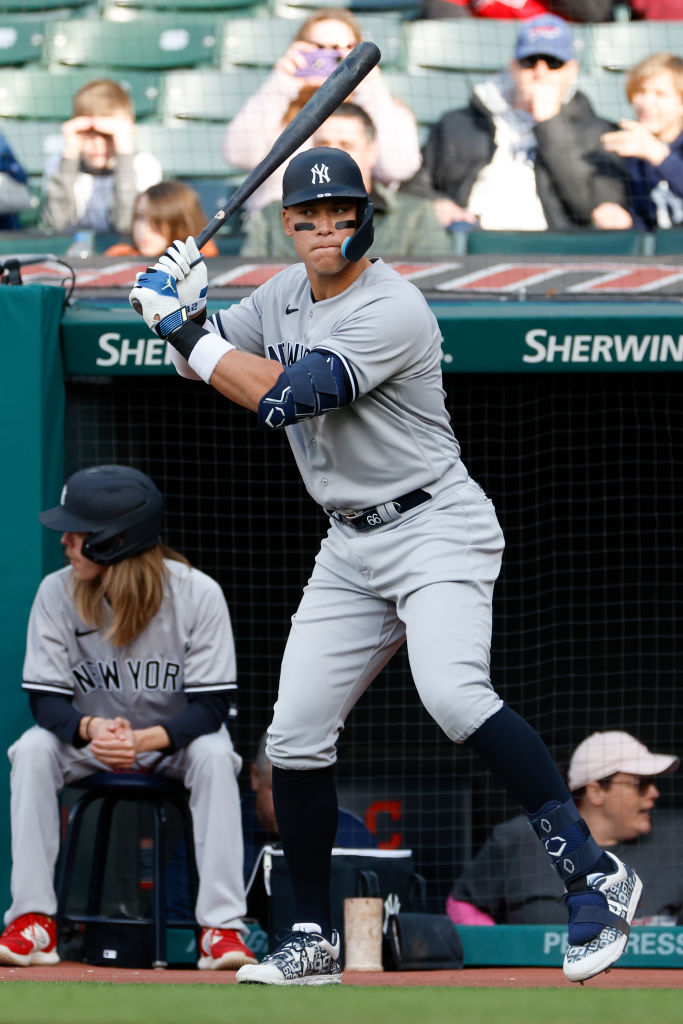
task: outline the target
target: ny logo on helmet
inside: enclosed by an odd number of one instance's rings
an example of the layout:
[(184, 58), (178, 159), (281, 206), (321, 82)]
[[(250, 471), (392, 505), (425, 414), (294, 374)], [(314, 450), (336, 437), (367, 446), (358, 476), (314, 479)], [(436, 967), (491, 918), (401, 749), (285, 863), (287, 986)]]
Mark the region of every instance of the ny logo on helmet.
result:
[(329, 171), (328, 166), (323, 163), (319, 167), (318, 163), (311, 168), (312, 178), (312, 184), (321, 184), (324, 182), (330, 183)]

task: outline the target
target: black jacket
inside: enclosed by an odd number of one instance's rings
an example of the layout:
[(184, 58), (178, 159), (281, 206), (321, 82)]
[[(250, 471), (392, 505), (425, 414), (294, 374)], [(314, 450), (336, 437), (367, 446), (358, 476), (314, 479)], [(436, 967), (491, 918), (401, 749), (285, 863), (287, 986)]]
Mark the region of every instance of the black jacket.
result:
[[(586, 97), (577, 91), (554, 118), (536, 124), (533, 129), (538, 146), (535, 162), (536, 188), (550, 230), (561, 230), (579, 226), (591, 226), (591, 211), (602, 202), (612, 202), (628, 207), (627, 173), (620, 159), (604, 150), (600, 142), (601, 134), (614, 128), (613, 123), (596, 115)], [(418, 195), (431, 197), (446, 196), (465, 208), (472, 187), (480, 171), (491, 161), (494, 151), (495, 128), (492, 114), (475, 93), (468, 107), (446, 113), (431, 129), (422, 153), (422, 167), (402, 189)]]

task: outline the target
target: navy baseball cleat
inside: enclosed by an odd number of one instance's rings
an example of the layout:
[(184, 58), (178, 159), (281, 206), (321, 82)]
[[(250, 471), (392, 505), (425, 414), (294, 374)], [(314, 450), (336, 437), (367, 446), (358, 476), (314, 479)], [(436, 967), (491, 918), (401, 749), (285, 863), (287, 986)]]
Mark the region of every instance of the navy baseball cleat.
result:
[(612, 874), (592, 873), (585, 878), (585, 889), (569, 891), (565, 896), (569, 912), (569, 943), (564, 960), (563, 971), (568, 980), (581, 982), (611, 967), (625, 950), (633, 918), (642, 894), (642, 882), (633, 870), (612, 854), (605, 851), (605, 855), (614, 863), (615, 869)]
[(339, 964), (340, 942), (337, 931), (333, 931), (330, 942), (324, 938), (317, 924), (299, 923), (294, 924), (291, 931), (285, 932), (274, 952), (264, 957), (260, 964), (242, 966), (237, 973), (236, 982), (243, 983), (282, 985), (317, 985), (341, 983), (342, 971)]

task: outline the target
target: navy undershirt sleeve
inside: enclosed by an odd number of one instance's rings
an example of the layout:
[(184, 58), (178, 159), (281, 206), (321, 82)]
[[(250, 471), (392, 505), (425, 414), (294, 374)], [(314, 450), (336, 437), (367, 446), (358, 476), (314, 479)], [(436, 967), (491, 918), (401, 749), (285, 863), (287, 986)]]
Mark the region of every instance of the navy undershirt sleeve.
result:
[(29, 699), (30, 709), (36, 724), (50, 731), (62, 741), (73, 745), (79, 749), (88, 743), (79, 737), (78, 732), (82, 714), (73, 707), (69, 697), (42, 692), (29, 692)]
[(233, 690), (229, 693), (189, 695), (187, 707), (167, 721), (159, 723), (165, 728), (171, 741), (171, 748), (165, 748), (167, 753), (183, 748), (199, 736), (217, 731), (228, 717), (230, 705), (230, 696), (235, 694)]

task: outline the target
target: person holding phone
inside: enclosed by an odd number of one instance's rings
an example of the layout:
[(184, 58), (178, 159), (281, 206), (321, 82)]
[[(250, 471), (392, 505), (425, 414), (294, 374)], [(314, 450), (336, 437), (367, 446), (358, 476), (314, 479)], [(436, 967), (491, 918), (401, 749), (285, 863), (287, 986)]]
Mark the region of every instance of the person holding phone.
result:
[[(265, 156), (285, 125), (288, 110), (303, 91), (309, 97), (362, 39), (361, 27), (351, 12), (344, 8), (324, 8), (315, 12), (304, 22), (291, 43), (262, 85), (247, 101), (228, 125), (223, 140), (223, 155), (229, 165), (251, 171)], [(393, 188), (412, 177), (420, 167), (420, 150), (417, 124), (414, 113), (406, 104), (391, 95), (379, 67), (375, 67), (348, 98), (367, 112), (377, 127), (378, 158), (374, 173), (377, 180)], [(244, 204), (247, 216), (281, 197), (284, 170), (281, 166), (267, 180)], [(308, 141), (301, 149), (311, 148)]]

